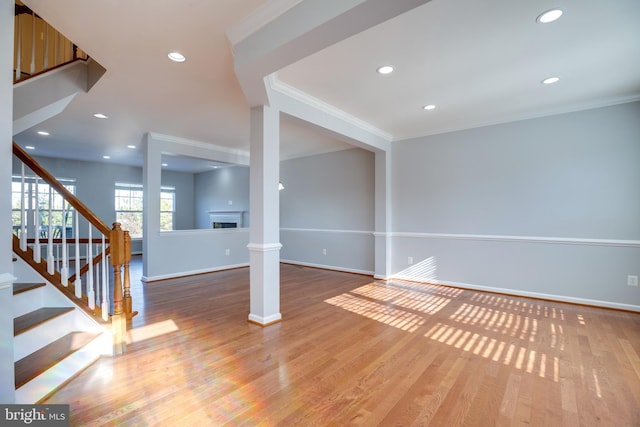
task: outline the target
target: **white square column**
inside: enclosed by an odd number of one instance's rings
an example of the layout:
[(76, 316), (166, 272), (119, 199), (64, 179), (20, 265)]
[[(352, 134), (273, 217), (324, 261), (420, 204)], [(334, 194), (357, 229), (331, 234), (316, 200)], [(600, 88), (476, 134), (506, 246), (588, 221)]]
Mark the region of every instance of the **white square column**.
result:
[(388, 279), (391, 275), (391, 263), (392, 259), (391, 246), (391, 151), (377, 151), (375, 154), (375, 230), (374, 234), (375, 248), (375, 267), (374, 278), (379, 279)]
[(280, 260), (279, 223), (279, 111), (269, 105), (251, 108), (250, 151), (250, 242), (248, 246), (250, 254), (250, 308), (249, 321), (263, 326), (280, 321), (282, 317), (280, 311)]

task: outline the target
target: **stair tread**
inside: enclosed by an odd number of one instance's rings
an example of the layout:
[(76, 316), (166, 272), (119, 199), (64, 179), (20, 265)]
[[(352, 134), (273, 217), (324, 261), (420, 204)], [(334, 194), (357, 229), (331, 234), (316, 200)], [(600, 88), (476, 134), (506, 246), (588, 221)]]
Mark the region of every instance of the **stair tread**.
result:
[(13, 286), (13, 295), (16, 295), (37, 288), (46, 286), (47, 285), (43, 282), (35, 283), (14, 283)]
[(74, 307), (44, 307), (18, 317), (14, 319), (14, 337), (29, 330), (49, 320), (74, 310)]
[(15, 385), (16, 389), (20, 387), (47, 370), (65, 358), (83, 347), (99, 335), (99, 333), (78, 331), (74, 331), (64, 336), (16, 362), (15, 363)]

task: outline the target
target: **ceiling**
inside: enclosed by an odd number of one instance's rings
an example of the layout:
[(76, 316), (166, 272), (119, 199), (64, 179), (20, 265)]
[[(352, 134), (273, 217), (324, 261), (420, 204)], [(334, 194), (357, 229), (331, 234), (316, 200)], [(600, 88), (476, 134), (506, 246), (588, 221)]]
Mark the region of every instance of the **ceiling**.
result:
[[(527, 1), (499, 0), (434, 0), (314, 53), (277, 71), (272, 80), (366, 123), (394, 143), (409, 138), (608, 105), (640, 99), (640, 0), (549, 0)], [(240, 150), (249, 150), (249, 105), (234, 71), (234, 59), (227, 33), (253, 13), (259, 12), (273, 2), (262, 0), (113, 0), (98, 3), (81, 0), (27, 0), (23, 2), (72, 40), (108, 70), (99, 82), (87, 93), (78, 94), (63, 113), (14, 137), (18, 143), (35, 145), (34, 155), (104, 161), (102, 155), (110, 155), (112, 162), (142, 166), (141, 141), (147, 131)], [(283, 159), (349, 148), (342, 139), (298, 119), (282, 117), (280, 151)], [(566, 12), (557, 22), (539, 25), (535, 19), (541, 12), (559, 6)], [(183, 64), (167, 60), (167, 52), (178, 50), (188, 58)], [(375, 72), (380, 65), (393, 65), (394, 72), (385, 76)], [(561, 78), (557, 84), (543, 85), (540, 81), (553, 75)], [(92, 117), (98, 111), (110, 117), (103, 120)], [(46, 129), (51, 135), (43, 138), (35, 133)], [(421, 107), (435, 103), (436, 108), (427, 112)], [(186, 170), (191, 166), (183, 165), (176, 169)]]

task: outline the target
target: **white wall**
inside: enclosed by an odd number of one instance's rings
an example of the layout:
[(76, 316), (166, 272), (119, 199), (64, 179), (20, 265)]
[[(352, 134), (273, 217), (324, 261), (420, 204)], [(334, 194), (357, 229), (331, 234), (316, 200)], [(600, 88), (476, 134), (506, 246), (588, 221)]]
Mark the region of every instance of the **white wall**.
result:
[(375, 184), (374, 180), (375, 166), (374, 153), (357, 148), (348, 150), (282, 161), (280, 167), (280, 176), (285, 189), (280, 193), (281, 257), (284, 261), (328, 268), (372, 274), (374, 269), (374, 212)]
[[(0, 224), (11, 224), (11, 193), (10, 188), (11, 176), (13, 105), (13, 81), (11, 69), (13, 69), (14, 5), (14, 0), (0, 0), (0, 187)], [(12, 238), (10, 226), (0, 227), (0, 344), (0, 399), (0, 403), (14, 403), (15, 394), (13, 352), (13, 323), (11, 305), (13, 272), (12, 259)]]
[(247, 165), (248, 156), (215, 146), (168, 136), (150, 133), (146, 135), (143, 174), (143, 183), (146, 189), (145, 196), (143, 259), (143, 279), (149, 281), (200, 273), (247, 265), (249, 261), (247, 246), (249, 239), (248, 229), (217, 230), (209, 229), (182, 230), (166, 232), (159, 232), (159, 211), (148, 207), (159, 206), (161, 167), (162, 154), (178, 155)]
[[(640, 275), (640, 102), (396, 142), (393, 146), (393, 271), (399, 276), (427, 279), (437, 278), (442, 282), (527, 295), (542, 296), (640, 310), (640, 288), (627, 286), (627, 275)], [(419, 266), (409, 266), (409, 256)]]

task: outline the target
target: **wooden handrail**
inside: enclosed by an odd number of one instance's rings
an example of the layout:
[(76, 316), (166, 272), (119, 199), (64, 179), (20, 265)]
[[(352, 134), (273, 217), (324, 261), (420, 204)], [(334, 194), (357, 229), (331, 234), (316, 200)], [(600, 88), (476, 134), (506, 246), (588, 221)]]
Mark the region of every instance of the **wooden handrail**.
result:
[[(98, 264), (104, 258), (110, 254), (110, 246), (105, 249), (104, 255), (103, 253), (99, 253), (99, 254), (93, 257), (92, 263), (94, 266)], [(89, 263), (87, 263), (81, 267), (79, 273), (80, 277), (81, 276), (87, 273), (89, 268)], [(74, 282), (78, 276), (78, 273), (74, 273), (74, 274), (70, 276), (68, 280), (71, 282)]]
[(64, 294), (68, 298), (73, 301), (84, 311), (97, 321), (101, 323), (108, 323), (100, 317), (99, 310), (91, 310), (88, 306), (86, 296), (80, 298), (76, 297), (71, 289), (73, 285), (66, 287), (60, 285), (61, 281), (60, 275), (57, 271), (53, 274), (47, 273), (46, 263), (36, 263), (33, 258), (33, 251), (30, 247), (25, 251), (20, 250), (20, 242), (17, 236), (13, 235), (13, 251), (43, 277), (48, 280), (51, 284)]
[[(16, 29), (17, 33), (14, 46), (14, 84), (29, 79), (60, 66), (65, 65), (77, 59), (89, 59), (88, 55), (64, 35), (51, 26), (40, 16), (25, 5), (16, 3), (15, 5), (14, 14), (17, 19)], [(39, 39), (35, 37), (36, 20), (42, 22), (46, 29)], [(31, 55), (31, 64), (23, 64), (23, 59)], [(22, 20), (21, 15), (28, 15), (32, 20)], [(25, 45), (21, 42), (25, 36), (30, 45)], [(42, 63), (35, 60), (36, 56), (43, 59)], [(26, 69), (22, 70), (22, 65), (27, 65)], [(52, 47), (51, 40), (55, 40)], [(50, 55), (50, 48), (54, 49)], [(63, 62), (58, 65), (58, 61)]]
[[(41, 244), (47, 244), (50, 239), (43, 237), (39, 238), (27, 238), (26, 240), (28, 244), (33, 244), (37, 242)], [(79, 244), (89, 244), (87, 243), (95, 244), (99, 244), (103, 241), (99, 238), (92, 238), (90, 242), (88, 238), (79, 238)], [(64, 239), (58, 238), (51, 239), (53, 244), (62, 244)], [(74, 244), (76, 240), (67, 239), (67, 243)], [(108, 238), (104, 242), (109, 243)]]
[(13, 144), (13, 154), (17, 157), (37, 175), (58, 192), (72, 206), (85, 218), (103, 234), (108, 237), (111, 230), (109, 226), (106, 224), (87, 207), (72, 193), (59, 182), (52, 175), (30, 156), (14, 141)]
[(36, 77), (54, 70), (58, 69), (75, 62), (80, 61), (86, 62), (90, 59), (88, 58), (74, 58), (70, 60), (48, 68), (31, 74), (23, 72), (26, 76), (16, 80), (14, 80), (14, 85)]

